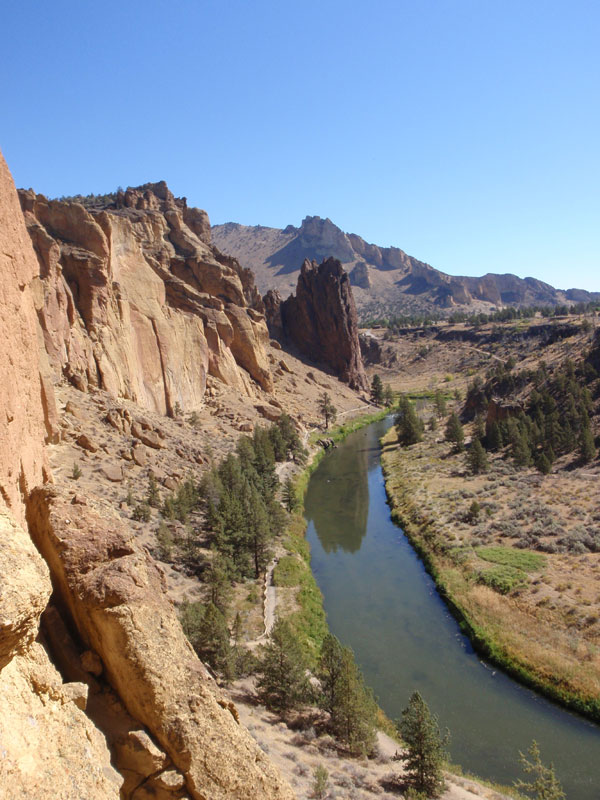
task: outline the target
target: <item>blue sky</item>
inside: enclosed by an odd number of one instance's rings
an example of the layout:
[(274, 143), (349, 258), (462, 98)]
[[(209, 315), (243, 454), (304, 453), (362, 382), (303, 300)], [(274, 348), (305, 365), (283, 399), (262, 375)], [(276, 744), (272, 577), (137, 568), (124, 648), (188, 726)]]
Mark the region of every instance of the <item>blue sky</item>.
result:
[(3, 3), (2, 20), (0, 146), (18, 184), (51, 195), (110, 191), (115, 188), (165, 178), (174, 192), (208, 211), (213, 223), (232, 221), (281, 227), (312, 214), (329, 217), (339, 226), (379, 245), (395, 245), (453, 275), (507, 272), (538, 277), (556, 286), (600, 290), (600, 3), (577, 0), (373, 0), (369, 3), (331, 0), (142, 0), (19, 1)]

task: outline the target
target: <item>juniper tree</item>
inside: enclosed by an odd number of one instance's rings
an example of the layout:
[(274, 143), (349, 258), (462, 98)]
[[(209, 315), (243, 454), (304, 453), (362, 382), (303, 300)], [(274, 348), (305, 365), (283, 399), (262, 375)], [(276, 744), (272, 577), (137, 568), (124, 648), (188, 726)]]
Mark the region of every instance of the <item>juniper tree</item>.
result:
[(370, 390), (370, 394), (371, 398), (375, 403), (380, 404), (383, 402), (384, 396), (384, 390), (382, 381), (379, 375), (375, 374), (372, 380)]
[(486, 437), (486, 441), (487, 449), (494, 451), (501, 449), (503, 445), (502, 437), (499, 425), (495, 420), (489, 426)]
[(449, 740), (448, 732), (442, 737), (440, 733), (437, 718), (432, 714), (419, 692), (414, 692), (410, 698), (408, 707), (404, 709), (398, 727), (406, 746), (406, 753), (401, 760), (405, 761), (408, 780), (417, 792), (422, 792), (429, 798), (437, 797), (444, 791), (445, 783), (442, 770), (446, 755), (445, 749)]
[(423, 423), (416, 413), (413, 405), (407, 397), (402, 397), (399, 402), (397, 413), (394, 420), (397, 433), (400, 444), (408, 446), (421, 441), (423, 434)]
[(321, 414), (323, 414), (325, 421), (325, 428), (329, 428), (329, 422), (334, 423), (337, 416), (337, 410), (333, 404), (328, 393), (323, 392), (318, 399), (318, 408)]
[(475, 439), (470, 448), (467, 458), (469, 466), (473, 474), (478, 474), (486, 472), (488, 468), (488, 462), (487, 455), (479, 439)]
[(155, 508), (160, 508), (160, 493), (158, 488), (158, 484), (155, 475), (150, 471), (149, 478), (148, 487), (146, 497), (147, 501), (149, 505)]
[(457, 414), (453, 412), (448, 419), (445, 430), (446, 440), (452, 442), (454, 445), (455, 452), (461, 452), (464, 448), (464, 434), (463, 429)]
[(588, 423), (588, 426), (583, 428), (580, 437), (579, 450), (583, 463), (588, 463), (596, 457), (597, 451), (595, 445), (594, 438)]

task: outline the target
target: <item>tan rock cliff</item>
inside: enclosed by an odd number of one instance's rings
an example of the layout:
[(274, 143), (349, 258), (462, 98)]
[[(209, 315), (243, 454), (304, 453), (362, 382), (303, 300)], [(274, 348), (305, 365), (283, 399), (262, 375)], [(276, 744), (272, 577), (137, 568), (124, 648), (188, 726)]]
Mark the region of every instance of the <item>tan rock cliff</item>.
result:
[(106, 208), (87, 208), (79, 203), (46, 199), (30, 190), (20, 192), (22, 208), (39, 263), (36, 305), (50, 362), (56, 374), (63, 374), (82, 391), (97, 385), (117, 397), (129, 398), (145, 409), (172, 415), (177, 404), (186, 411), (201, 407), (209, 373), (243, 393), (253, 396), (257, 387), (270, 391), (272, 380), (264, 348), (268, 336), (261, 305), (251, 274), (210, 244), (210, 226), (205, 211), (187, 208), (186, 199), (176, 199), (163, 182), (127, 190)]
[(0, 798), (90, 797), (117, 800), (121, 779), (110, 765), (110, 753), (102, 736), (75, 701), (80, 702), (81, 693), (62, 680), (41, 644), (34, 641), (39, 631), (39, 619), (52, 592), (48, 569), (24, 528), (25, 506), (31, 488), (49, 477), (45, 465), (44, 440), (55, 436), (56, 418), (53, 395), (39, 346), (32, 285), (38, 266), (24, 224), (12, 178), (0, 154), (0, 382), (0, 542)]
[[(82, 390), (96, 384), (160, 413), (202, 402), (207, 371), (220, 376), (253, 397), (256, 383), (268, 389), (271, 377), (262, 346), (268, 333), (248, 274), (220, 261), (209, 244), (207, 218), (171, 196), (166, 187), (129, 191), (116, 211), (92, 213), (79, 204), (51, 203), (31, 192), (23, 193), (30, 240), (9, 171), (0, 157), (0, 422), (0, 799), (178, 800), (258, 797), (292, 799), (293, 793), (237, 721), (235, 709), (222, 695), (186, 641), (164, 589), (162, 574), (146, 552), (136, 547), (126, 524), (99, 517), (86, 497), (83, 506), (61, 499), (58, 490), (35, 486), (50, 481), (43, 444), (59, 440), (48, 353), (55, 378), (62, 373)], [(152, 446), (151, 431), (141, 430), (140, 437)], [(94, 452), (93, 441), (79, 437), (88, 450)]]
[(50, 567), (57, 599), (69, 622), (77, 629), (84, 645), (99, 656), (110, 684), (116, 690), (130, 715), (144, 725), (183, 777), (189, 796), (198, 800), (245, 800), (250, 797), (271, 798), (294, 798), (290, 790), (249, 735), (239, 726), (234, 707), (224, 699), (184, 636), (173, 607), (167, 598), (164, 576), (153, 560), (133, 542), (132, 536), (120, 520), (101, 518), (90, 508), (69, 504), (52, 489), (35, 490), (27, 513), (34, 540)]

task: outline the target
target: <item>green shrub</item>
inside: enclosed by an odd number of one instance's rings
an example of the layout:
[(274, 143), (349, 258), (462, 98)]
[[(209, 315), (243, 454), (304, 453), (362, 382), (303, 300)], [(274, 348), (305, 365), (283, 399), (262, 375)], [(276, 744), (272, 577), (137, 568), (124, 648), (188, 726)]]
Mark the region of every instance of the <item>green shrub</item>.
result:
[(273, 582), (275, 586), (282, 587), (291, 587), (299, 585), (306, 570), (306, 564), (297, 557), (293, 555), (291, 556), (285, 556), (281, 558), (275, 567), (273, 574)]
[(478, 582), (488, 586), (502, 594), (507, 594), (513, 590), (527, 584), (527, 576), (522, 570), (506, 565), (499, 565), (484, 571), (480, 571), (477, 575)]
[(524, 572), (531, 572), (539, 570), (545, 566), (546, 560), (544, 556), (533, 552), (517, 550), (506, 547), (481, 547), (476, 550), (477, 556), (486, 561), (500, 565), (504, 565), (518, 569)]

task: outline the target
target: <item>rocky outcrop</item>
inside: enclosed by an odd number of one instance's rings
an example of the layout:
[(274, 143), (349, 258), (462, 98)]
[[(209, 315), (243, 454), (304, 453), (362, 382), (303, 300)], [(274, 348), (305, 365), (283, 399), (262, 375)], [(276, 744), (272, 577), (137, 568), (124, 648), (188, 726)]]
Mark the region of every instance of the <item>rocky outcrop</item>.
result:
[(160, 784), (186, 790), (188, 796), (197, 800), (245, 800), (249, 797), (293, 799), (293, 792), (281, 779), (251, 737), (239, 726), (233, 705), (224, 698), (186, 640), (166, 592), (164, 576), (151, 558), (134, 544), (128, 530), (119, 519), (100, 518), (92, 509), (67, 503), (54, 489), (35, 490), (28, 508), (28, 520), (37, 545), (49, 565), (52, 574), (56, 600), (66, 616), (69, 627), (78, 631), (83, 647), (98, 656), (105, 675), (129, 713), (159, 746), (154, 756), (159, 762)]
[(359, 336), (359, 341), (362, 359), (364, 364), (369, 365), (376, 365), (382, 363), (382, 349), (381, 342), (372, 333), (361, 333)]
[(349, 279), (338, 260), (330, 258), (318, 265), (307, 260), (303, 263), (297, 285), (296, 293), (280, 304), (281, 323), (284, 337), (294, 345), (304, 355), (313, 361), (323, 363), (330, 367), (338, 377), (356, 389), (365, 389), (367, 384), (361, 357), (358, 335), (357, 315)]
[(210, 243), (210, 228), (206, 212), (188, 208), (185, 199), (175, 198), (163, 181), (118, 193), (113, 203), (88, 207), (76, 202), (49, 200), (31, 190), (20, 192), (21, 204), (39, 263), (35, 295), (37, 311), (50, 363), (57, 375), (62, 374), (83, 391), (98, 385), (116, 397), (129, 399), (149, 410), (172, 415), (177, 406), (190, 411), (202, 405), (208, 373), (245, 394), (253, 397), (255, 384), (268, 391), (273, 385), (264, 346), (268, 339), (262, 305), (250, 273), (230, 257), (224, 256)]
[[(27, 233), (12, 178), (0, 157), (0, 376), (5, 390), (0, 395), (0, 724), (0, 795), (32, 800), (42, 798), (113, 800), (176, 800), (260, 797), (290, 799), (294, 795), (237, 720), (235, 707), (223, 696), (187, 642), (165, 592), (162, 574), (147, 553), (132, 545), (128, 526), (99, 517), (86, 496), (61, 498), (57, 490), (38, 485), (50, 481), (43, 443), (57, 440), (57, 423), (48, 352), (56, 375), (61, 372), (83, 389), (96, 384), (165, 412), (178, 400), (196, 401), (212, 356), (213, 368), (251, 393), (253, 380), (269, 385), (270, 375), (260, 350), (268, 335), (259, 303), (252, 307), (252, 286), (245, 272), (220, 263), (209, 242), (207, 223), (201, 212), (192, 214), (161, 185), (116, 196), (113, 210), (89, 210), (77, 203), (52, 203), (30, 192), (23, 195), (31, 237)], [(162, 448), (161, 431), (124, 413), (110, 420), (145, 447)], [(90, 453), (98, 449), (94, 439), (79, 433), (75, 445)], [(67, 412), (77, 419), (84, 412), (72, 402)], [(212, 330), (218, 351), (207, 344)]]

